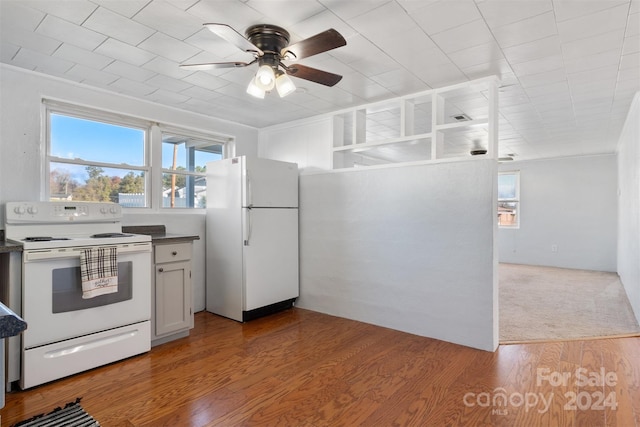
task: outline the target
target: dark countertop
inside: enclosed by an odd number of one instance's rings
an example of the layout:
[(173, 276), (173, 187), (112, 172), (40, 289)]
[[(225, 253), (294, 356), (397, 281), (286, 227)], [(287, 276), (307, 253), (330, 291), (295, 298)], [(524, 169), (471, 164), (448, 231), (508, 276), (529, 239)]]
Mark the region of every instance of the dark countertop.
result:
[(24, 251), (22, 245), (17, 243), (11, 242), (4, 240), (0, 240), (0, 253), (11, 252), (20, 252)]
[(0, 339), (18, 335), (27, 328), (27, 323), (6, 306), (0, 302)]
[(187, 235), (172, 233), (166, 233), (166, 229), (164, 225), (144, 225), (140, 226), (122, 226), (122, 232), (127, 233), (150, 235), (153, 243), (163, 244), (174, 243), (192, 242), (194, 240), (198, 240), (201, 238), (197, 235)]

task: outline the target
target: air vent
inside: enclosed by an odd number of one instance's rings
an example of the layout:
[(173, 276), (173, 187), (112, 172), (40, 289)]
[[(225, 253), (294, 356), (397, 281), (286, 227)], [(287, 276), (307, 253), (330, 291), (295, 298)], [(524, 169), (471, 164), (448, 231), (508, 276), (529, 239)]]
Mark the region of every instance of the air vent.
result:
[(487, 153), (487, 150), (482, 148), (478, 149), (474, 149), (470, 151), (470, 154), (473, 156), (479, 155), (483, 155)]
[(470, 117), (463, 113), (461, 114), (459, 114), (451, 116), (450, 117), (456, 121), (461, 122), (466, 121), (470, 121), (471, 119)]

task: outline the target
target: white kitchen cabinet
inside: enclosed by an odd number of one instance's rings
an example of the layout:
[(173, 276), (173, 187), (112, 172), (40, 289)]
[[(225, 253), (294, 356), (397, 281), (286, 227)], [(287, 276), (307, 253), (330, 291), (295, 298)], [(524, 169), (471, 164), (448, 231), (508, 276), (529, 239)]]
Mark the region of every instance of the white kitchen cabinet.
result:
[(191, 262), (192, 242), (187, 243), (174, 243), (154, 244), (154, 263), (155, 277), (152, 307), (152, 345), (156, 345), (189, 335), (189, 329), (193, 327), (192, 293), (191, 288)]

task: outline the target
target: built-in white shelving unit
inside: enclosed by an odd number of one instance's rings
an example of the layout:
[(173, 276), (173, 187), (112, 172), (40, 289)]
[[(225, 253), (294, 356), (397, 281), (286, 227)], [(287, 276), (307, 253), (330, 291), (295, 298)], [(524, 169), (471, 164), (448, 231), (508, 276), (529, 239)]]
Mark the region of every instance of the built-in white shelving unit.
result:
[(384, 164), (471, 157), (471, 151), (486, 150), (486, 154), (477, 155), (478, 158), (497, 158), (498, 100), (498, 79), (494, 76), (436, 89), (337, 112), (333, 116), (333, 169)]

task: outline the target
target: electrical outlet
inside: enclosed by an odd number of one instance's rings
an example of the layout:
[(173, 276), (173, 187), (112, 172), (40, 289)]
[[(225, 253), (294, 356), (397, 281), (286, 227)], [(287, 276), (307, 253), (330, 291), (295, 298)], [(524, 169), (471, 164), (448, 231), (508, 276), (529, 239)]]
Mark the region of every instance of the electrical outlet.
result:
[(551, 246), (551, 250), (553, 253), (557, 253), (558, 252), (558, 248), (557, 244), (552, 244)]

